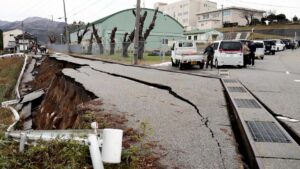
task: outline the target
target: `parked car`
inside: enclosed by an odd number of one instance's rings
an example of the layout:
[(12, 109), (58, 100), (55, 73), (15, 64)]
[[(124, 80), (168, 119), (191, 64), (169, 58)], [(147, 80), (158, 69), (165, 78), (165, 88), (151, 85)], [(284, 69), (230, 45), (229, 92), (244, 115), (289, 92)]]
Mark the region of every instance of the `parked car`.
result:
[(265, 49), (265, 54), (270, 54), (275, 55), (276, 51), (276, 45), (275, 41), (271, 40), (264, 40), (263, 43), (264, 41)]
[(173, 44), (172, 50), (172, 54), (171, 58), (172, 66), (178, 66), (181, 71), (185, 65), (198, 65), (201, 70), (204, 66), (205, 61), (204, 60), (204, 56), (202, 53), (198, 53), (196, 43), (193, 41), (188, 41), (184, 40), (182, 41), (178, 41)]
[(286, 47), (282, 40), (278, 39), (273, 40), (275, 41), (276, 47), (276, 51), (283, 51), (287, 48)]
[(256, 47), (255, 58), (258, 58), (263, 60), (264, 59), (265, 51), (265, 46), (263, 41), (260, 41), (256, 40), (254, 41), (253, 41)]
[(242, 44), (240, 41), (234, 40), (224, 40), (220, 41), (216, 41), (213, 43), (215, 51), (214, 60), (214, 64), (216, 68), (217, 68), (221, 66), (236, 66), (241, 67), (244, 65), (242, 48)]
[(281, 39), (282, 41), (285, 45), (286, 49), (291, 49), (292, 47), (292, 43), (291, 45), (292, 41), (289, 39)]
[(155, 50), (151, 51), (148, 55), (151, 56), (160, 56), (160, 50)]

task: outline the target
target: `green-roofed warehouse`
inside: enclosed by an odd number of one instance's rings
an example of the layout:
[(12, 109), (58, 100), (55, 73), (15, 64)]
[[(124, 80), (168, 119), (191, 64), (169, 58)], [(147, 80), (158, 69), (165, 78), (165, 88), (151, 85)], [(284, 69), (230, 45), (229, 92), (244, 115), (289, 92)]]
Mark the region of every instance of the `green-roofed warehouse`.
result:
[[(113, 14), (103, 18), (94, 22), (93, 22), (98, 30), (98, 34), (102, 37), (104, 44), (109, 44), (111, 31), (115, 27), (117, 27), (116, 37), (115, 38), (117, 48), (120, 48), (123, 41), (124, 35), (126, 32), (130, 34), (133, 30), (135, 26), (135, 17), (132, 12), (133, 8), (131, 9), (127, 9)], [(158, 12), (157, 17), (154, 28), (151, 32), (146, 42), (146, 50), (161, 49), (163, 39), (168, 39), (170, 45), (174, 41), (180, 39), (185, 39), (185, 36), (183, 34), (183, 26), (177, 21), (173, 18), (167, 15), (165, 15), (161, 12)], [(142, 8), (141, 15), (145, 11), (147, 11), (147, 17), (145, 21), (144, 27), (144, 31), (147, 29), (151, 22), (155, 11), (154, 9)], [(90, 26), (90, 31), (85, 35), (81, 44), (87, 47), (92, 30)], [(77, 44), (77, 32), (70, 32), (70, 39), (72, 44)]]

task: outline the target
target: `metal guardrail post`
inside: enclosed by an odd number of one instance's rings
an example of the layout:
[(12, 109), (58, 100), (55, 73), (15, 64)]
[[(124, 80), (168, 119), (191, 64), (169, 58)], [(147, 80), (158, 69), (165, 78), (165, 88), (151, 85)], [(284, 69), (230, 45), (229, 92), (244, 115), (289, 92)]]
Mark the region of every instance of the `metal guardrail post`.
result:
[(92, 160), (93, 168), (96, 169), (104, 169), (103, 163), (102, 160), (101, 154), (98, 143), (97, 136), (94, 134), (90, 134), (88, 137), (88, 142), (89, 146), (90, 154)]
[(27, 137), (26, 133), (21, 133), (20, 135), (20, 139), (19, 152), (23, 153), (24, 151), (25, 146), (27, 138)]

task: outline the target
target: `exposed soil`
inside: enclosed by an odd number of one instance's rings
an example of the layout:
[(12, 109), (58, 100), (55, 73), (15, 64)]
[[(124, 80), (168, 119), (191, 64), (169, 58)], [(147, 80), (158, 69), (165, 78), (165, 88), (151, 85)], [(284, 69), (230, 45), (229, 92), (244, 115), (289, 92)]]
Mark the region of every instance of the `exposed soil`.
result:
[(90, 124), (95, 121), (99, 123), (99, 128), (109, 128), (122, 129), (124, 132), (123, 142), (122, 163), (117, 165), (106, 165), (106, 168), (112, 168), (110, 169), (121, 168), (152, 169), (163, 168), (158, 162), (161, 157), (166, 154), (164, 149), (156, 142), (148, 140), (148, 125), (142, 122), (139, 129), (134, 129), (127, 126), (127, 113), (119, 112), (105, 111), (101, 98), (98, 98), (93, 94), (85, 90), (82, 85), (77, 83), (72, 79), (63, 75), (61, 70), (65, 68), (77, 68), (78, 65), (58, 61), (47, 57), (40, 66), (33, 71), (38, 72), (33, 82), (28, 84), (33, 90), (42, 89), (46, 90), (46, 93), (41, 104), (36, 112), (33, 112), (33, 129), (90, 129)]

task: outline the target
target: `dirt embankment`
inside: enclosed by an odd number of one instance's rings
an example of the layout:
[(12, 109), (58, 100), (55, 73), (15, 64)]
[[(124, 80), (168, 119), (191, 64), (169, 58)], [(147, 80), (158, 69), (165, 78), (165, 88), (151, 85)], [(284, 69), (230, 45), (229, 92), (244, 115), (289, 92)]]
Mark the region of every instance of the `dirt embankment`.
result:
[(40, 66), (36, 70), (38, 73), (35, 79), (30, 84), (33, 90), (42, 89), (46, 90), (46, 93), (44, 97), (42, 102), (37, 111), (33, 112), (33, 129), (64, 129), (77, 128), (79, 124), (78, 123), (78, 118), (79, 114), (77, 110), (77, 106), (83, 103), (87, 102), (96, 98), (93, 94), (86, 91), (81, 85), (77, 83), (72, 79), (65, 76), (60, 71), (65, 68), (75, 68), (78, 66), (72, 64), (63, 62), (59, 62), (53, 59), (46, 58)]

